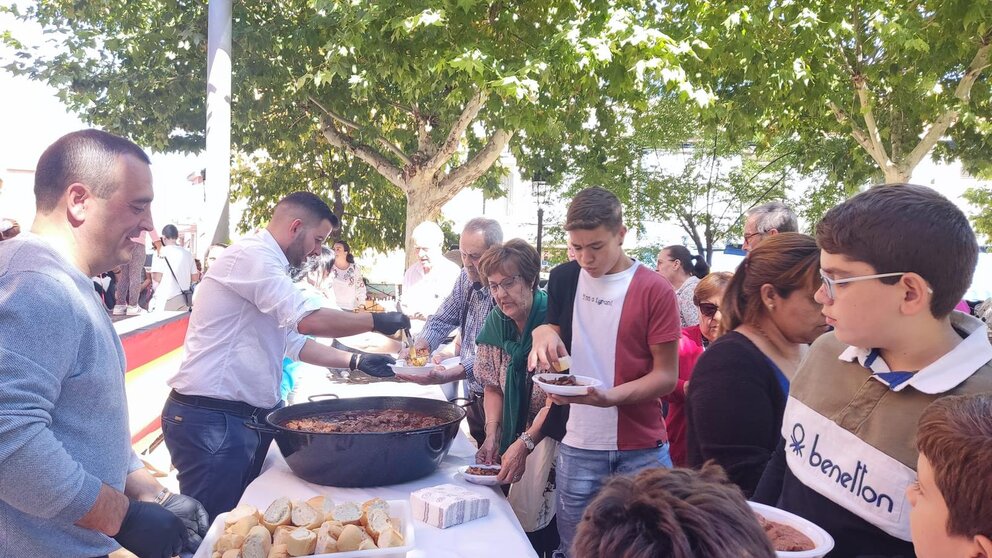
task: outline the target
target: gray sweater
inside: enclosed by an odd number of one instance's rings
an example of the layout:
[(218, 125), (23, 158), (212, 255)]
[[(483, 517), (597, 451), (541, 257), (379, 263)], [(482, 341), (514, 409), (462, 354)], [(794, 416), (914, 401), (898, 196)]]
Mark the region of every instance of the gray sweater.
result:
[(102, 483), (123, 491), (127, 474), (142, 466), (131, 447), (124, 383), (125, 362), (123, 350), (105, 308), (95, 293), (91, 279), (67, 262), (37, 235), (26, 233), (0, 243), (0, 557), (97, 556), (113, 551), (118, 545), (108, 536), (73, 525), (94, 505)]

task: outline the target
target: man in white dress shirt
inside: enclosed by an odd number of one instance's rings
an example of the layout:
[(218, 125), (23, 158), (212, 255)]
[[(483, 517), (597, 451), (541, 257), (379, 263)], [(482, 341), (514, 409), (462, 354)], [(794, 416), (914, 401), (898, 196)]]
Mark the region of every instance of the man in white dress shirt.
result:
[(354, 313), (320, 307), (320, 303), (300, 291), (288, 275), (289, 267), (298, 267), (319, 250), (339, 221), (322, 199), (308, 192), (294, 192), (279, 202), (266, 229), (225, 249), (198, 287), (185, 344), (185, 356), (177, 374), (167, 382), (173, 389), (162, 412), (163, 433), (184, 494), (196, 495), (212, 517), (234, 508), (248, 484), (257, 477), (272, 438), (245, 426), (245, 421), (262, 422), (267, 413), (282, 406), (280, 391), (283, 356), (320, 366), (357, 369), (375, 376), (391, 376), (392, 358), (386, 355), (359, 355), (325, 346), (306, 336), (339, 337), (374, 331), (389, 335), (409, 325), (409, 319), (401, 313)]

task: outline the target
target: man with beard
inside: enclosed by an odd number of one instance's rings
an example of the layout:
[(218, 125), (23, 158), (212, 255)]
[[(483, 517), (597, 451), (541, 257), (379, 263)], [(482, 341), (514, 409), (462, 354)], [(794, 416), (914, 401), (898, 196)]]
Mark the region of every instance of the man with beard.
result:
[(271, 411), (282, 406), (280, 387), (283, 356), (320, 366), (360, 370), (373, 376), (391, 376), (392, 357), (384, 355), (359, 355), (324, 346), (306, 336), (339, 337), (374, 331), (389, 335), (409, 326), (409, 319), (401, 313), (354, 313), (320, 307), (319, 303), (301, 292), (290, 279), (289, 268), (301, 266), (308, 257), (317, 255), (339, 221), (322, 199), (308, 192), (295, 192), (282, 199), (275, 207), (271, 221), (264, 230), (225, 249), (198, 287), (185, 343), (185, 356), (178, 373), (167, 382), (173, 389), (162, 412), (163, 433), (183, 494), (196, 495), (212, 518), (235, 507), (248, 484), (258, 476), (272, 438), (245, 426), (245, 421), (260, 422)]

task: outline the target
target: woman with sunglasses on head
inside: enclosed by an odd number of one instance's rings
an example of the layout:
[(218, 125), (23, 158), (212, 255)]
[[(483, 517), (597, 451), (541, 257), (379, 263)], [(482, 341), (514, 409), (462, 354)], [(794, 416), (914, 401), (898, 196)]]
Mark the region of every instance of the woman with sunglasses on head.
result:
[(656, 271), (670, 282), (675, 290), (679, 306), (680, 319), (682, 328), (699, 324), (699, 317), (697, 309), (693, 302), (693, 294), (697, 284), (709, 271), (709, 266), (701, 255), (693, 256), (685, 246), (679, 245), (671, 245), (664, 248), (659, 252), (656, 267)]
[(729, 478), (750, 497), (781, 436), (781, 425), (789, 383), (811, 342), (828, 330), (820, 306), (813, 297), (820, 285), (819, 268), (819, 251), (813, 238), (799, 233), (783, 233), (765, 239), (738, 267), (727, 288), (719, 308), (725, 333), (702, 354), (694, 368), (686, 408), (689, 466), (698, 467), (712, 458), (726, 470)]
[(513, 239), (500, 246), (492, 247), (484, 253), (478, 264), (480, 275), (487, 283), (497, 305), (489, 314), (477, 338), (475, 374), (484, 386), (485, 440), (476, 455), (478, 463), (502, 465), (498, 478), (510, 486), (509, 501), (538, 555), (549, 555), (560, 544), (554, 520), (555, 507), (552, 465), (555, 452), (555, 440), (544, 440), (541, 431), (550, 403), (545, 393), (532, 381), (527, 369), (527, 359), (531, 350), (533, 330), (544, 322), (547, 306), (547, 293), (538, 289), (540, 261), (537, 251), (522, 239)]
[(717, 339), (721, 334), (719, 305), (725, 290), (734, 274), (727, 272), (715, 272), (707, 275), (697, 283), (693, 296), (693, 302), (699, 313), (700, 324), (683, 328), (679, 346), (679, 377), (675, 390), (662, 399), (667, 403), (666, 426), (669, 438), (671, 459), (674, 465), (682, 467), (687, 465), (685, 401), (689, 383), (694, 367), (704, 348)]

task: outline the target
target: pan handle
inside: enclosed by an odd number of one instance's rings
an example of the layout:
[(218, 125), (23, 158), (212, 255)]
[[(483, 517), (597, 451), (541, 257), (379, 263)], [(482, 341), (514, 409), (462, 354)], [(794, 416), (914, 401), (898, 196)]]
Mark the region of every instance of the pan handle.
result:
[[(466, 398), (461, 397), (457, 397), (449, 401), (449, 402), (459, 406), (463, 408), (463, 409), (467, 409), (473, 402)], [(465, 403), (457, 403), (460, 401)]]
[(339, 396), (335, 394), (316, 394), (308, 397), (308, 401), (315, 402), (330, 399), (339, 399)]
[(271, 435), (275, 435), (280, 432), (274, 428), (261, 424), (251, 421), (245, 421), (244, 426), (249, 429), (256, 431), (263, 434)]

